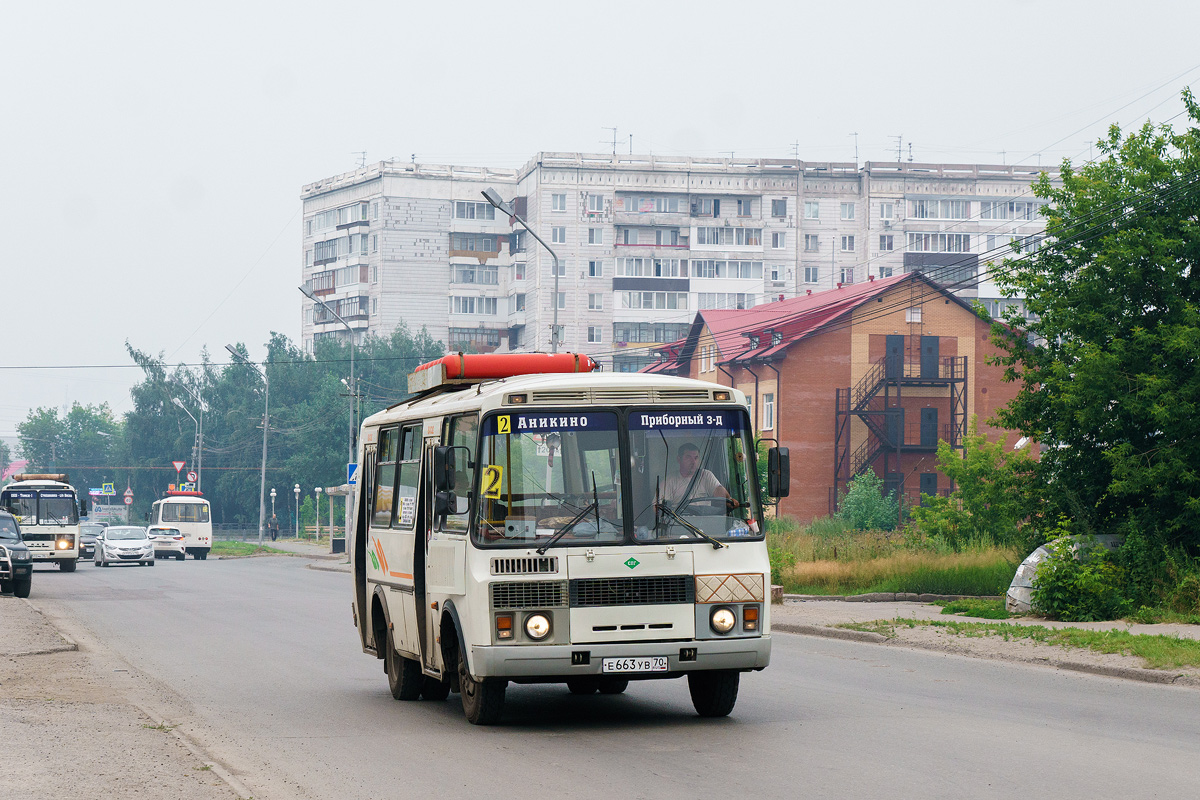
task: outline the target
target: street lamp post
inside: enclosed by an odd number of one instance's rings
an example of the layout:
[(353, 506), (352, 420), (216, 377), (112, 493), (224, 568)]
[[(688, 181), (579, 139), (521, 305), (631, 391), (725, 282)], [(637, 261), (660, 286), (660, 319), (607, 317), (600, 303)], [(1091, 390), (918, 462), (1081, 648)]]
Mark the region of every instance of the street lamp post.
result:
[(200, 430), (198, 421), (185, 406), (179, 398), (172, 398), (172, 403), (186, 413), (192, 420), (196, 428), (193, 451), (192, 462), (192, 466), (197, 469), (197, 490), (199, 490), (199, 475), (197, 463), (197, 458), (200, 445)]
[(269, 382), (265, 368), (261, 368), (247, 359), (238, 351), (230, 345), (226, 345), (226, 349), (237, 362), (254, 368), (260, 373), (264, 380), (264, 402), (262, 454), (260, 478), (260, 505), (259, 528), (259, 547), (263, 546), (263, 541), (265, 517), (265, 472), (267, 452), (267, 441), (269, 422)]
[(202, 491), (203, 438), (203, 421), (207, 406), (201, 395), (193, 391), (185, 384), (181, 384), (183, 387), (195, 401), (200, 412), (197, 439), (197, 449), (196, 463), (197, 481), (197, 491)]
[(319, 542), (320, 534), (320, 513), (319, 504), (320, 496), (322, 491), (321, 487), (317, 486), (314, 489), (316, 499), (315, 518), (316, 524), (315, 539), (314, 543)]
[(294, 485), (294, 489), (296, 512), (294, 521), (295, 529), (295, 537), (298, 542), (299, 535), (299, 515), (300, 495), (301, 491), (300, 486), (298, 483)]
[(515, 211), (511, 206), (503, 201), (495, 190), (490, 187), (482, 192), (486, 200), (498, 210), (518, 222), (551, 254), (554, 279), (554, 292), (552, 305), (551, 353), (557, 353), (560, 334), (558, 323), (559, 279), (559, 261), (556, 254), (532, 228)]
[[(349, 465), (356, 461), (355, 443), (356, 419), (356, 395), (354, 371), (355, 341), (355, 333), (352, 327), (326, 303), (315, 295), (311, 288), (306, 285), (300, 285), (299, 289), (306, 297), (323, 308), (347, 329), (348, 334), (350, 353), (350, 380), (347, 386), (350, 405), (348, 460)], [(351, 516), (351, 504), (348, 498), (346, 503), (345, 518), (345, 528), (349, 531)]]

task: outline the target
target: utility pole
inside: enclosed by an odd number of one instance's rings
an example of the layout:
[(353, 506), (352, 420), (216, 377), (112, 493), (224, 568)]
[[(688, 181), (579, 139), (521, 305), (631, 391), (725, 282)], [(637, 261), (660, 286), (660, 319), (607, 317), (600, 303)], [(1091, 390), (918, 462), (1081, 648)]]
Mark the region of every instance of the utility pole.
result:
[[(612, 131), (612, 138), (611, 142), (612, 150), (612, 155), (616, 156), (617, 136), (618, 129), (615, 127), (602, 127), (602, 129)], [(609, 144), (609, 140), (602, 140), (602, 144)]]
[(902, 135), (897, 135), (888, 138), (895, 138), (897, 141), (897, 163), (900, 163), (902, 160)]
[(855, 165), (857, 170), (859, 160), (858, 137), (860, 135), (856, 132), (852, 132), (850, 135), (854, 137), (855, 155)]

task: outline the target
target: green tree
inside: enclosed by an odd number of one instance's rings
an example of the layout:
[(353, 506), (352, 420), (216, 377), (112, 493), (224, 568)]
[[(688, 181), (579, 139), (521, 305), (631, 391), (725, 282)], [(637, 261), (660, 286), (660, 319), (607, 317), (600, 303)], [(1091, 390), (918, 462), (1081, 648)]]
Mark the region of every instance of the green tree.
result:
[(38, 408), (30, 412), (25, 421), (16, 425), (22, 453), (29, 461), (28, 472), (64, 472), (85, 499), (88, 488), (100, 486), (104, 482), (113, 481), (116, 471), (114, 462), (122, 451), (123, 431), (106, 402), (96, 406), (74, 403), (63, 417), (54, 408)]
[(849, 483), (848, 490), (842, 499), (837, 516), (857, 530), (893, 530), (898, 523), (899, 508), (895, 491), (883, 495), (883, 480), (874, 473), (873, 469), (868, 468), (866, 472), (855, 477)]
[[(1115, 126), (1100, 144), (1104, 158), (1078, 169), (1065, 160), (1057, 184), (1045, 175), (1034, 185), (1036, 194), (1052, 203), (1044, 207), (1048, 244), (1031, 257), (1008, 262), (995, 278), (1008, 293), (1024, 295), (1031, 321), (1012, 319), (993, 328), (1008, 378), (1021, 384), (1017, 398), (997, 415), (1000, 424), (1046, 444), (1039, 467), (1049, 507), (1045, 518), (1072, 517), (1074, 533), (1116, 531), (1130, 516), (1174, 542), (1200, 544), (1200, 265), (1200, 130), (1194, 125), (1182, 132), (1149, 123), (1126, 136)], [(1200, 121), (1200, 110), (1189, 91), (1183, 97), (1192, 123)]]
[(1036, 461), (1024, 450), (1004, 451), (1005, 439), (990, 443), (986, 436), (978, 433), (977, 418), (973, 418), (961, 453), (944, 440), (938, 442), (938, 469), (952, 481), (955, 490), (947, 497), (925, 495), (922, 499), (923, 505), (910, 510), (910, 519), (925, 534), (939, 537), (955, 548), (972, 541), (1003, 545), (1025, 543), (1022, 538), (1024, 523), (1037, 503)]

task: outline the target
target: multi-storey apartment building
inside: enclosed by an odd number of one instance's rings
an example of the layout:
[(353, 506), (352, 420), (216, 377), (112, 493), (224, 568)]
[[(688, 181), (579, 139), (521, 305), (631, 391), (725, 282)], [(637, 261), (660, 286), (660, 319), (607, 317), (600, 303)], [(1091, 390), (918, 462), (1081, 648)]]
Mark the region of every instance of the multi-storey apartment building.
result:
[[(517, 171), (383, 162), (303, 187), (303, 279), (361, 335), (368, 331), (386, 335), (403, 321), (413, 330), (423, 327), (453, 350), (548, 350), (555, 315), (561, 330), (560, 349), (587, 351), (610, 370), (638, 370), (652, 361), (657, 345), (683, 338), (697, 310), (741, 308), (908, 271), (921, 271), (964, 297), (977, 298), (996, 313), (1004, 302), (988, 275), (988, 262), (1011, 255), (1010, 241), (1031, 249), (1044, 228), (1029, 188), (1038, 171), (1033, 167), (896, 163), (821, 163), (774, 159), (733, 159), (540, 153)], [(558, 255), (557, 293), (550, 254), (483, 200), (481, 191), (490, 186), (507, 199)], [(305, 300), (302, 337), (307, 347), (322, 336), (346, 336), (343, 326)]]

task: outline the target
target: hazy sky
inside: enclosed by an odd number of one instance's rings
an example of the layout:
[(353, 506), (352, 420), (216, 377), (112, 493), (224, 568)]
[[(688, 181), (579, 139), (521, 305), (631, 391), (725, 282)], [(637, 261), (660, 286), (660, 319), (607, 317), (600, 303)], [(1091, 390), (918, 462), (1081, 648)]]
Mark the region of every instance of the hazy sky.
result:
[[(620, 149), (671, 154), (788, 157), (796, 141), (805, 160), (854, 160), (857, 131), (859, 160), (894, 160), (897, 134), (918, 161), (1039, 163), (1087, 155), (1110, 121), (1128, 125), (1177, 115), (1181, 87), (1200, 80), (1200, 51), (1194, 46), (1200, 7), (1193, 0), (1126, 2), (755, 2), (455, 3), (353, 2), (59, 2), (44, 0), (5, 7), (0, 72), (5, 114), (0, 130), (0, 194), (3, 349), (0, 358), (0, 436), (10, 436), (31, 407), (108, 401), (119, 414), (129, 409), (128, 387), (142, 376), (125, 354), (124, 342), (176, 362), (197, 362), (203, 347), (223, 362), (225, 343), (242, 341), (260, 359), (271, 330), (298, 339), (300, 318), (300, 187), (354, 167), (361, 150), (371, 162), (396, 157), (431, 162), (518, 167), (539, 150), (606, 152), (615, 125)], [(34, 365), (88, 369), (10, 369)]]

